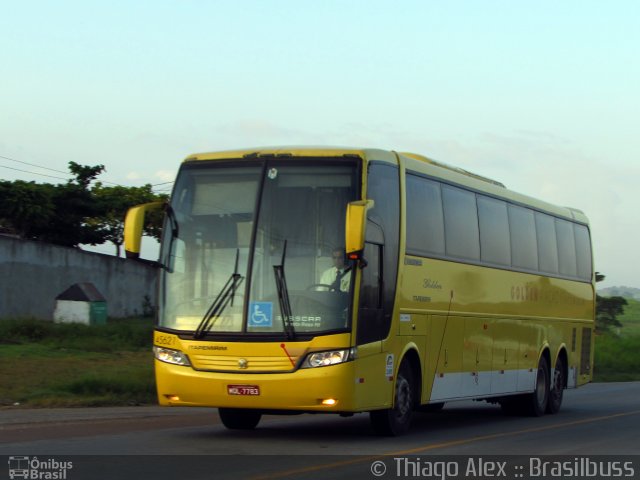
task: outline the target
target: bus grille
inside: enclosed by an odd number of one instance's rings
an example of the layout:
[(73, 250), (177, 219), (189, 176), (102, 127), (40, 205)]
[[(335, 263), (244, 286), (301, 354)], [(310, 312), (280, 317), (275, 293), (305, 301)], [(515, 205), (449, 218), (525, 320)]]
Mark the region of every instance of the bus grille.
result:
[(259, 372), (264, 373), (269, 372), (290, 371), (294, 368), (291, 361), (296, 362), (296, 357), (291, 360), (287, 356), (269, 357), (250, 357), (222, 356), (196, 355), (190, 355), (189, 357), (194, 368), (198, 370), (246, 373), (255, 373)]

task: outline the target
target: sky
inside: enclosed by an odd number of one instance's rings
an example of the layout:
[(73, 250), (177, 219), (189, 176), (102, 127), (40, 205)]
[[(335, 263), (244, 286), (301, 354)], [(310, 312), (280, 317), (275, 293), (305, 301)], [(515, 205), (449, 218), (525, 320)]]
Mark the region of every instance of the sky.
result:
[(640, 224), (637, 213), (640, 202), (640, 27), (640, 2), (634, 1), (419, 1), (324, 1), (262, 0), (12, 1), (0, 0), (0, 179), (60, 183), (66, 176), (68, 161), (107, 167), (100, 180), (125, 185), (157, 184), (156, 191), (168, 190), (181, 160), (191, 153), (268, 145), (340, 145), (416, 152), (501, 181), (510, 189), (557, 204), (580, 208), (590, 218), (596, 270), (608, 276), (599, 287), (619, 285), (640, 287)]

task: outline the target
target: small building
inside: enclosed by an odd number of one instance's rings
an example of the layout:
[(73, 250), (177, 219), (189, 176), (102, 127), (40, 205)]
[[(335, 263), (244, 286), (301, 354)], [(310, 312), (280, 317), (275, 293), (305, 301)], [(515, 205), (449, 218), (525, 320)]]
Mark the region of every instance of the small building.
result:
[(56, 306), (54, 312), (54, 322), (59, 323), (80, 323), (90, 325), (100, 325), (106, 323), (107, 315), (107, 303), (104, 297), (92, 283), (78, 283), (73, 285), (56, 297)]

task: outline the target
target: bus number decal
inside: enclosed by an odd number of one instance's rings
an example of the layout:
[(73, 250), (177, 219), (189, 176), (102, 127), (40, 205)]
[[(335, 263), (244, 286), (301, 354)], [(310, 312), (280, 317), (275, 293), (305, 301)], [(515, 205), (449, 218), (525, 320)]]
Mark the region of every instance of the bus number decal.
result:
[(157, 334), (155, 338), (155, 344), (165, 346), (169, 346), (173, 345), (175, 341), (175, 337), (166, 335), (163, 335)]

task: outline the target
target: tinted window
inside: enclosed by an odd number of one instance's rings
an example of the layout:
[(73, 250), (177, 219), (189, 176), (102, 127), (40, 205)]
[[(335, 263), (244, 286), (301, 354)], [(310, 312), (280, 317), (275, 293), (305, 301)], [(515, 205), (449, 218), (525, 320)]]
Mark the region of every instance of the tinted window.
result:
[(444, 255), (445, 251), (445, 243), (442, 204), (440, 189), (440, 184), (414, 175), (407, 175), (407, 252), (412, 254), (419, 255), (437, 254)]
[(525, 269), (538, 270), (538, 257), (534, 216), (533, 211), (519, 206), (509, 205), (509, 221), (511, 237), (512, 266)]
[(536, 212), (535, 217), (538, 248), (538, 258), (540, 271), (547, 273), (558, 274), (558, 253), (554, 218), (548, 215)]
[(559, 267), (559, 274), (577, 277), (577, 272), (576, 243), (575, 245), (573, 226), (570, 222), (563, 220), (555, 219), (558, 249)]
[[(383, 241), (382, 245), (378, 245), (381, 257), (379, 269), (382, 275), (382, 309), (380, 313), (381, 328), (376, 327), (368, 330), (368, 332), (376, 332), (373, 338), (368, 335), (364, 321), (358, 325), (357, 342), (361, 343), (386, 338), (390, 328), (395, 297), (398, 265), (400, 201), (399, 172), (397, 167), (385, 164), (373, 163), (369, 166), (368, 178), (367, 197), (374, 200), (374, 207), (367, 211), (368, 223), (366, 237), (369, 242)], [(370, 296), (364, 291), (364, 299), (370, 300)], [(376, 224), (375, 228), (368, 227), (371, 223)]]
[(509, 230), (509, 226), (506, 202), (482, 196), (477, 196), (480, 234), (481, 256), (482, 261), (502, 265), (510, 265), (511, 261), (511, 254)]
[(359, 316), (357, 328), (357, 344), (364, 344), (383, 339), (388, 335), (389, 327), (384, 315), (383, 306), (382, 281), (383, 277), (382, 266), (382, 246), (366, 242), (364, 253), (368, 265), (362, 269)]
[(461, 189), (445, 185), (442, 185), (442, 192), (443, 200), (446, 246), (446, 253), (451, 256), (475, 260), (480, 260), (480, 251), (478, 221), (475, 194)]
[(576, 247), (577, 269), (578, 277), (584, 280), (590, 280), (592, 275), (592, 260), (589, 231), (587, 227), (583, 225), (574, 225), (574, 228)]
[(488, 266), (501, 266), (527, 270), (544, 274), (577, 278), (588, 282), (591, 278), (593, 269), (589, 228), (584, 226), (505, 201), (425, 178), (417, 174), (407, 173), (406, 180), (407, 203), (406, 248), (407, 254), (423, 256), (440, 256), (449, 257), (453, 260), (479, 262)]

